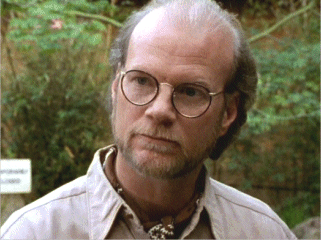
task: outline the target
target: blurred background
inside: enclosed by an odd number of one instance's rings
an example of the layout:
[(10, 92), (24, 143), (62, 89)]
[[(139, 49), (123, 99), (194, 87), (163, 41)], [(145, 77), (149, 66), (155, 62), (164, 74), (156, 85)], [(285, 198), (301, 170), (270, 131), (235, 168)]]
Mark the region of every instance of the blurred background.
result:
[[(111, 135), (109, 118), (106, 108), (106, 100), (111, 79), (111, 69), (108, 63), (109, 48), (119, 28), (130, 14), (148, 1), (110, 0), (1, 0), (1, 104), (2, 109), (1, 124), (1, 159), (22, 158), (30, 158), (32, 162), (32, 193), (20, 195), (2, 195), (1, 208), (1, 224), (12, 211), (44, 195), (67, 182), (85, 174), (96, 150), (113, 142)], [(253, 0), (220, 0), (220, 4), (237, 15), (245, 30), (258, 65), (260, 75), (257, 102), (249, 114), (248, 121), (237, 141), (228, 149), (217, 162), (207, 161), (206, 165), (214, 178), (260, 199), (269, 204), (292, 229), (299, 224), (311, 218), (320, 216), (320, 11), (320, 2), (312, 0), (269, 0), (265, 1)]]

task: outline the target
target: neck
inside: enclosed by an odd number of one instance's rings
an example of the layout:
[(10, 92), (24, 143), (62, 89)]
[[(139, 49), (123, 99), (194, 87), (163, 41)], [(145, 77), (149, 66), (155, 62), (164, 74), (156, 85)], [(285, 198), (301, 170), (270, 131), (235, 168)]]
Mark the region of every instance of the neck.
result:
[(195, 186), (202, 167), (202, 164), (191, 173), (183, 177), (172, 179), (160, 179), (142, 175), (135, 170), (127, 161), (123, 159), (121, 153), (118, 151), (115, 167), (115, 173), (118, 181), (122, 187), (125, 195), (129, 205), (134, 204), (133, 209), (138, 208), (148, 214), (149, 219), (156, 220), (169, 215), (175, 215), (187, 205), (192, 199), (195, 193)]

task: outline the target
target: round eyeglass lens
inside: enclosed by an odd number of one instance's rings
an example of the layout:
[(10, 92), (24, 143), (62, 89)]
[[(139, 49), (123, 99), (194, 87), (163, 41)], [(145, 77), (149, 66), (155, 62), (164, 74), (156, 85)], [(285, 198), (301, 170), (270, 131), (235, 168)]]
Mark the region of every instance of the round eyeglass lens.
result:
[(124, 95), (128, 100), (134, 104), (139, 105), (143, 105), (147, 104), (153, 100), (157, 94), (158, 90), (158, 87), (157, 80), (151, 76), (143, 72), (135, 70), (136, 71), (129, 71), (125, 73), (122, 79), (121, 86)]
[(173, 98), (173, 103), (178, 112), (187, 117), (197, 117), (203, 114), (208, 108), (210, 104), (211, 98), (207, 89), (202, 86), (195, 84), (181, 84), (175, 88)]

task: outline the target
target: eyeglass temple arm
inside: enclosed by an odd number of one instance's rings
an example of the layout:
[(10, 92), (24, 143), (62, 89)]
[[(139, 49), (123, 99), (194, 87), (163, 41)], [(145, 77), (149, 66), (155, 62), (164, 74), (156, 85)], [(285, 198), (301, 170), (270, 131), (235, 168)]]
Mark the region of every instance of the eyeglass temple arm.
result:
[(224, 93), (224, 90), (220, 91), (215, 93), (211, 92), (208, 94), (211, 96), (215, 96), (219, 94)]

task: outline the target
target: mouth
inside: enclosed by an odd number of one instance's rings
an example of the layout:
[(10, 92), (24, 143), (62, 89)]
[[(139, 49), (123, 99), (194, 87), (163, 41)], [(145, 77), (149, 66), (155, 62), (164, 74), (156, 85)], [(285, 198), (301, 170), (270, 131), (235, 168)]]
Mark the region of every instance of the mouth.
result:
[(173, 140), (169, 138), (144, 134), (140, 133), (142, 134), (135, 134), (135, 142), (139, 145), (136, 145), (143, 149), (164, 154), (171, 154), (177, 151), (180, 149), (180, 145), (178, 141)]
[(178, 146), (178, 142), (174, 140), (172, 140), (168, 138), (161, 137), (149, 135), (144, 134), (140, 134), (138, 135), (148, 141), (152, 141), (156, 143), (165, 144), (177, 144)]

